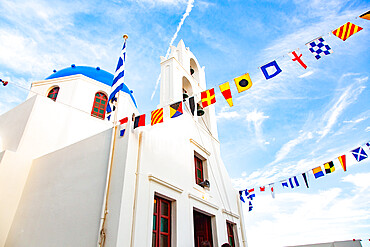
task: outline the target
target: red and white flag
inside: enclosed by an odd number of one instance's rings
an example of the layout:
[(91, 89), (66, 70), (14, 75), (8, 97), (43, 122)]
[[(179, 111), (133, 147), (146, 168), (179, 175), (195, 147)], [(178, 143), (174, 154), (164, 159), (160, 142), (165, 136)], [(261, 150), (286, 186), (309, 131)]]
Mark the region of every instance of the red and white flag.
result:
[(297, 61), (305, 70), (307, 67), (307, 66), (303, 61), (301, 58), (302, 58), (302, 54), (297, 50), (298, 51), (293, 51), (289, 53), (288, 54), (292, 60), (293, 61)]
[(275, 198), (274, 185), (274, 183), (273, 183), (269, 184), (269, 185), (271, 192), (272, 198)]
[(260, 187), (260, 192), (265, 192), (265, 186), (261, 186), (263, 187)]

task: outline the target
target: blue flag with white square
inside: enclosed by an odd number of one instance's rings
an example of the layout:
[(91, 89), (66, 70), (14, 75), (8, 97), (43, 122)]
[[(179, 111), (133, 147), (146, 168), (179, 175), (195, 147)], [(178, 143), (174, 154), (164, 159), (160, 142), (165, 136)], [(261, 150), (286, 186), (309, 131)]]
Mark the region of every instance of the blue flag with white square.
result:
[(317, 60), (321, 58), (322, 55), (328, 55), (332, 53), (333, 52), (329, 45), (326, 42), (322, 37), (320, 37), (316, 39), (306, 44), (306, 45), (311, 52), (315, 57)]
[(368, 158), (368, 156), (362, 147), (359, 147), (355, 149), (351, 151), (351, 152), (357, 161), (359, 162), (367, 158)]

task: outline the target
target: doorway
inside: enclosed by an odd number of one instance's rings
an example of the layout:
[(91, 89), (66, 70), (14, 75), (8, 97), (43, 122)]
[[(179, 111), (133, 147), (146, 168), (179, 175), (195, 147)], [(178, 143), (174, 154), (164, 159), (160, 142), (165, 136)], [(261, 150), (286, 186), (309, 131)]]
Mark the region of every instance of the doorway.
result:
[(194, 224), (194, 239), (195, 247), (201, 247), (201, 243), (204, 241), (209, 241), (210, 243), (212, 247), (213, 245), (212, 237), (211, 216), (209, 216), (194, 210), (193, 212)]

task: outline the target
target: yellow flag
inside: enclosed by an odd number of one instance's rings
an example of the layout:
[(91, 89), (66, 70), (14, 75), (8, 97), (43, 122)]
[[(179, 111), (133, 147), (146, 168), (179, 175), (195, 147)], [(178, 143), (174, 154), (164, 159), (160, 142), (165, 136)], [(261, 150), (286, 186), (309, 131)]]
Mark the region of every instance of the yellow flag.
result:
[(238, 92), (239, 93), (240, 93), (247, 90), (252, 87), (252, 83), (251, 79), (249, 75), (249, 73), (247, 73), (234, 79), (234, 81), (236, 85)]

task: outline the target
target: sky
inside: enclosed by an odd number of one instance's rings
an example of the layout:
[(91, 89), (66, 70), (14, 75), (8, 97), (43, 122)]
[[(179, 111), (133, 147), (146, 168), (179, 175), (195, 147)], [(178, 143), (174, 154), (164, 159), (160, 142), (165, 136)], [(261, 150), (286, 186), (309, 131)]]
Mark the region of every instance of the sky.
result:
[[(113, 74), (123, 42), (122, 35), (128, 33), (125, 83), (133, 91), (140, 112), (145, 113), (155, 109), (159, 102), (159, 89), (155, 90), (160, 70), (160, 56), (165, 56), (170, 43), (177, 45), (181, 38), (205, 68), (207, 87), (211, 88), (227, 81), (231, 83), (234, 105), (230, 108), (216, 87), (216, 111), (222, 158), (236, 190), (244, 190), (274, 183), (276, 198), (272, 198), (269, 192), (257, 192), (250, 213), (247, 204), (243, 205), (249, 247), (273, 247), (356, 239), (363, 239), (362, 246), (370, 246), (370, 158), (357, 163), (350, 151), (370, 141), (370, 91), (369, 87), (370, 65), (370, 22), (356, 17), (370, 9), (370, 2), (366, 0), (289, 1), (257, 0), (202, 1), (198, 0), (135, 0), (87, 1), (1, 0), (0, 5), (0, 78), (12, 82), (6, 87), (0, 86), (0, 114), (4, 113), (25, 100), (28, 92), (19, 87), (29, 89), (32, 81), (40, 81), (51, 75), (54, 69), (58, 70), (68, 67), (72, 64), (99, 67)], [(304, 44), (322, 35), (334, 52), (317, 61)], [(309, 189), (305, 188), (301, 173), (332, 160), (337, 170), (316, 180), (309, 171)], [(344, 42), (329, 33), (348, 21), (365, 28)], [(232, 79), (245, 73), (250, 74), (254, 86), (238, 95)], [(277, 61), (283, 73), (266, 81), (259, 67), (273, 60)], [(302, 53), (302, 57), (308, 68), (304, 69), (286, 55), (297, 48)], [(301, 186), (294, 189), (282, 187), (280, 181), (297, 175)], [(347, 154), (348, 169), (345, 173), (339, 164), (337, 156)], [(370, 154), (370, 149), (363, 145), (366, 152)]]

